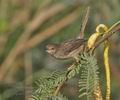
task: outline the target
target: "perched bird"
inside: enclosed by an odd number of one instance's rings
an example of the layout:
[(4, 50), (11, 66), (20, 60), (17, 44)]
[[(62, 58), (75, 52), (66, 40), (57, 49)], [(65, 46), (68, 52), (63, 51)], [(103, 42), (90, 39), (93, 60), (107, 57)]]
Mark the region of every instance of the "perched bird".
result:
[(87, 40), (83, 39), (84, 35), (84, 32), (86, 24), (88, 19), (89, 12), (89, 8), (88, 6), (87, 11), (85, 15), (84, 19), (81, 26), (80, 36), (77, 37), (77, 38), (64, 41), (64, 42), (58, 44), (52, 43), (53, 44), (48, 44), (46, 47), (46, 52), (47, 52), (51, 55), (58, 59), (61, 59), (74, 58), (77, 60), (79, 58), (77, 58), (80, 53), (83, 52), (83, 51), (85, 47), (86, 41)]
[(56, 58), (61, 59), (71, 58), (75, 58), (76, 59), (80, 52), (82, 52), (84, 49), (86, 40), (82, 39), (70, 39), (72, 40), (68, 40), (63, 42), (59, 44), (48, 44), (46, 47), (46, 52), (47, 52)]

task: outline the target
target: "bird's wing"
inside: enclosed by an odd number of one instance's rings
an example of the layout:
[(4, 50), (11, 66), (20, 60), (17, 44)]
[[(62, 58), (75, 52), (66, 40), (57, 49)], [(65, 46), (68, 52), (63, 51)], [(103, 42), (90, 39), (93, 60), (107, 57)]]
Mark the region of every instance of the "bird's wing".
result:
[(70, 52), (75, 50), (79, 48), (80, 46), (84, 44), (86, 40), (82, 39), (72, 39), (74, 40), (69, 40), (62, 43), (61, 42), (61, 46), (63, 50), (65, 55), (70, 53)]

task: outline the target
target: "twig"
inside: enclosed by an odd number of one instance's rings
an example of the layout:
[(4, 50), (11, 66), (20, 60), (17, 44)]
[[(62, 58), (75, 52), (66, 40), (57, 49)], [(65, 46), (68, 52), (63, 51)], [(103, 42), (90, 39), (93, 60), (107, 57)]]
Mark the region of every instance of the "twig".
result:
[(68, 80), (66, 76), (65, 79), (56, 89), (53, 95), (56, 96), (58, 95), (66, 81)]
[(94, 44), (93, 51), (103, 42), (107, 39), (118, 31), (120, 30), (120, 22), (119, 20), (118, 24), (117, 24), (108, 31), (107, 34), (103, 35), (105, 36), (101, 38), (103, 39), (99, 40), (95, 45)]
[(104, 35), (100, 40), (95, 43), (94, 47), (90, 48), (91, 49), (87, 48), (86, 51), (88, 52), (92, 52), (93, 53), (97, 47), (107, 39), (117, 32), (118, 31), (120, 30), (120, 21), (119, 21), (116, 23), (105, 33), (108, 33)]
[(65, 80), (60, 84), (59, 85), (56, 89), (54, 93), (52, 94), (55, 96), (57, 96), (61, 90), (63, 86), (66, 82), (68, 79), (68, 75), (73, 68), (75, 67), (75, 64), (71, 64), (73, 65), (69, 66), (68, 70), (65, 77)]

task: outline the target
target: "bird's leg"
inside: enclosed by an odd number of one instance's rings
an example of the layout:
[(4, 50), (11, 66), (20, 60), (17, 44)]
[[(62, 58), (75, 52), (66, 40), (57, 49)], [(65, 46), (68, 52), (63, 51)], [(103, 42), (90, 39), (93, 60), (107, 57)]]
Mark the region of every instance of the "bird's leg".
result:
[(75, 55), (77, 56), (74, 56), (75, 61), (76, 61), (79, 65), (80, 61), (79, 55)]
[[(79, 55), (75, 56), (74, 57), (75, 61), (78, 65), (80, 62)], [(75, 66), (75, 64), (72, 64), (68, 69), (68, 71), (72, 70)]]

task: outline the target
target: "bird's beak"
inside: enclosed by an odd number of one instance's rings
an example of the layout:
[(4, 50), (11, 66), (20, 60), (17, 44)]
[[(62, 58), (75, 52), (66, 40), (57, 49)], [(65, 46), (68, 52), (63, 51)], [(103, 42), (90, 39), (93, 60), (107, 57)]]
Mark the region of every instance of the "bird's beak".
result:
[(48, 53), (52, 52), (51, 51), (47, 49), (48, 50), (44, 50)]

